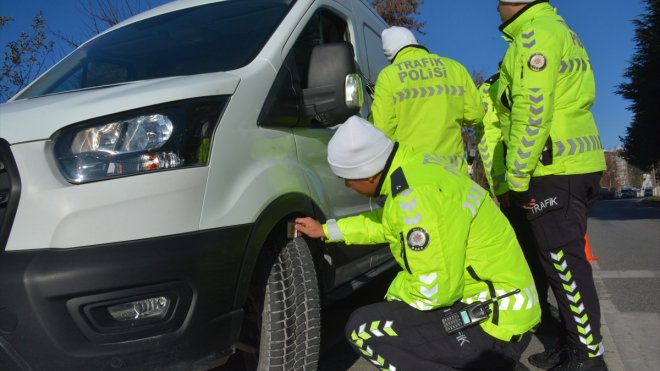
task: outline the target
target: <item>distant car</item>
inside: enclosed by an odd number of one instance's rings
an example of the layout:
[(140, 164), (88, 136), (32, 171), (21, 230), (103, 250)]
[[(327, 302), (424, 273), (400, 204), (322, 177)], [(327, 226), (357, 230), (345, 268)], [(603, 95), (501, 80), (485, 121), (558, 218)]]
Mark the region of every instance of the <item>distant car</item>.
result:
[(644, 191), (644, 197), (652, 197), (653, 195), (653, 189), (649, 187), (650, 188), (645, 188)]
[(636, 198), (637, 196), (637, 190), (630, 188), (623, 188), (625, 189), (621, 189), (621, 198)]
[(600, 188), (599, 197), (601, 199), (607, 200), (610, 199), (614, 199), (615, 197), (615, 193), (613, 189), (611, 188), (606, 187), (602, 187)]

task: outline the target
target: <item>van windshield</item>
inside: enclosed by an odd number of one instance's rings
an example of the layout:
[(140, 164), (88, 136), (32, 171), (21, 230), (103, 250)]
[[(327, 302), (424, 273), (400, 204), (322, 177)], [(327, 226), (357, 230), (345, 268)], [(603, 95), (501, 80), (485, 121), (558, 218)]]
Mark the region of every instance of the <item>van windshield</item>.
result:
[(257, 55), (296, 0), (229, 0), (183, 9), (153, 17), (126, 26), (103, 35), (85, 44), (73, 52), (16, 98), (21, 99), (56, 93), (141, 80), (233, 70), (245, 66)]

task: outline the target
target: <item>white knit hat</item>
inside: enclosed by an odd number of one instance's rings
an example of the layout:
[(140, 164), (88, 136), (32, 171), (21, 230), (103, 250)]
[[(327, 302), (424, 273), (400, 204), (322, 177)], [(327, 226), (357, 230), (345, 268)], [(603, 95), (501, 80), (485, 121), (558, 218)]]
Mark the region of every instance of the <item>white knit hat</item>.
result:
[(405, 47), (411, 45), (420, 45), (411, 31), (403, 27), (393, 26), (382, 31), (381, 35), (382, 39), (384, 53), (388, 61), (392, 61), (400, 50)]
[(368, 121), (357, 116), (352, 116), (338, 128), (328, 144), (327, 159), (331, 169), (337, 176), (346, 179), (363, 179), (368, 178), (382, 171), (393, 148), (394, 144), (385, 134)]

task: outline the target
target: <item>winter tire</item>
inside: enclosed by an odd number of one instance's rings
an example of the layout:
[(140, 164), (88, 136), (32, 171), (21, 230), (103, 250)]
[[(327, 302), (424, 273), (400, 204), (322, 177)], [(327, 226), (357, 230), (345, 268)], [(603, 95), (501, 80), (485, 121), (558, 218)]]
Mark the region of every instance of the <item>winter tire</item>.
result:
[[(256, 326), (252, 323), (252, 331), (259, 334), (255, 351), (252, 355), (252, 362), (247, 361), (247, 367), (259, 370), (316, 370), (319, 356), (321, 323), (320, 318), (320, 304), (315, 266), (309, 249), (303, 238), (297, 238), (288, 242), (284, 247), (264, 258), (257, 274), (263, 278), (257, 281), (250, 299), (253, 308), (259, 310), (260, 317), (256, 318)], [(249, 320), (250, 313), (245, 313)]]

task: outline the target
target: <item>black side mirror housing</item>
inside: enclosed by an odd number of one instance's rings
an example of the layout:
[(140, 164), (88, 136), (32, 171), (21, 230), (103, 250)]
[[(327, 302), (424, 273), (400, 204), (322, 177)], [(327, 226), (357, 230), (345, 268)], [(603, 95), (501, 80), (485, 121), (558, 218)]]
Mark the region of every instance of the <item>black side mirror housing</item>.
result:
[(312, 50), (308, 78), (308, 88), (303, 90), (303, 96), (306, 115), (318, 122), (319, 126), (331, 126), (343, 122), (349, 117), (358, 113), (364, 100), (363, 93), (362, 81), (356, 71), (352, 45), (348, 43), (341, 42), (318, 45)]

